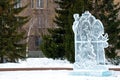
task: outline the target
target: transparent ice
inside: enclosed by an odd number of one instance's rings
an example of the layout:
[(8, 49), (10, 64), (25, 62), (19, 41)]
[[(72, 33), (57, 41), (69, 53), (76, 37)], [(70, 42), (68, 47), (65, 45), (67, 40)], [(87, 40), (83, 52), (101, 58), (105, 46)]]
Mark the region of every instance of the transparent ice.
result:
[(97, 72), (99, 76), (99, 74), (103, 74), (105, 73), (109, 74), (108, 68), (107, 68), (103, 65), (105, 65), (105, 53), (104, 48), (108, 47), (108, 36), (107, 32), (105, 35), (104, 30), (104, 28), (102, 22), (98, 19), (97, 19), (90, 13), (88, 12), (90, 11), (86, 11), (81, 15), (83, 16), (79, 16), (79, 14), (74, 14), (73, 16), (75, 21), (74, 22), (72, 28), (74, 33), (75, 45), (75, 57), (74, 70), (79, 71), (83, 72), (82, 73), (82, 74), (93, 75), (92, 73), (93, 71), (96, 75)]

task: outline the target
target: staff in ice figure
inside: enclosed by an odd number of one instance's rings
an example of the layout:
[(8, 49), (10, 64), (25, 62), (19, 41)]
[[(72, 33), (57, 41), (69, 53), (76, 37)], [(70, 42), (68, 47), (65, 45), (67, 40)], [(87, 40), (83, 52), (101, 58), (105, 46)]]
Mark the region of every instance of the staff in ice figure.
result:
[(74, 33), (76, 34), (77, 33), (77, 29), (79, 22), (79, 14), (74, 14), (73, 16), (75, 21), (74, 22), (72, 28)]
[[(72, 28), (75, 35), (74, 39), (75, 37), (75, 41), (78, 41), (76, 40), (80, 39), (80, 35), (78, 35), (79, 33), (79, 27), (77, 26), (81, 26), (78, 24), (80, 23), (79, 20), (80, 19), (79, 14), (74, 14), (73, 17), (75, 21), (74, 22)], [(81, 50), (77, 51), (78, 49), (77, 50), (77, 45), (80, 45), (76, 43), (75, 46), (75, 57), (76, 55), (75, 59), (76, 63), (75, 61), (76, 67), (77, 69), (79, 67), (81, 63), (79, 62), (83, 62), (80, 60), (82, 59), (80, 54), (82, 53)]]

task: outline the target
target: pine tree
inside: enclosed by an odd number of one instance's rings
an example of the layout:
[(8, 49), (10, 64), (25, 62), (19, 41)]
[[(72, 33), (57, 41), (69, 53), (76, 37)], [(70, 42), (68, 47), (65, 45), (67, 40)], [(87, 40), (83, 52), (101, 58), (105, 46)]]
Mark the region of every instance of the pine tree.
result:
[(120, 27), (119, 29), (120, 24), (120, 20), (118, 18), (118, 13), (120, 10), (119, 2), (118, 4), (114, 4), (114, 0), (95, 0), (95, 4), (93, 5), (93, 9), (91, 11), (92, 14), (97, 18), (101, 20), (105, 28), (105, 32), (108, 33), (109, 37), (109, 41), (108, 39), (109, 46), (106, 50), (106, 56), (109, 58), (114, 58), (116, 57), (118, 52), (116, 51), (120, 49), (120, 34), (119, 36), (120, 32)]
[(15, 5), (16, 5), (19, 3), (15, 1), (17, 0), (0, 0), (0, 62), (2, 62), (3, 63), (6, 57), (7, 59), (8, 60), (13, 62), (17, 62), (19, 58), (20, 59), (25, 59), (26, 55), (26, 43), (23, 43), (23, 41), (25, 38), (25, 32), (22, 28), (23, 25), (29, 20), (27, 16), (25, 17), (19, 16), (19, 13), (24, 10), (27, 6), (16, 8), (15, 9)]
[[(49, 48), (49, 45), (52, 45), (54, 42), (54, 46), (62, 45), (62, 52), (63, 53), (62, 57), (67, 58), (70, 62), (74, 62), (74, 39), (73, 34), (74, 36), (72, 29), (72, 25), (74, 20), (73, 19), (73, 14), (76, 13), (80, 14), (80, 17), (83, 12), (88, 10), (89, 11), (93, 14), (96, 18), (101, 20), (105, 28), (105, 32), (108, 33), (109, 37), (109, 44), (110, 44), (109, 48), (106, 49), (106, 55), (109, 57), (115, 57), (116, 55), (116, 49), (117, 51), (120, 47), (120, 43), (119, 28), (120, 21), (116, 18), (118, 17), (118, 12), (120, 9), (118, 5), (120, 4), (118, 4), (114, 5), (114, 0), (60, 0), (55, 2), (61, 7), (57, 10), (56, 11), (57, 15), (55, 21), (56, 25), (57, 23), (58, 28), (52, 29), (48, 32), (50, 32), (50, 34), (48, 38), (47, 36), (45, 41), (47, 44), (47, 41), (50, 42), (48, 46), (43, 48)], [(50, 46), (51, 47), (50, 49), (52, 52), (52, 54), (57, 55), (61, 53), (57, 49), (53, 48)], [(61, 42), (59, 45), (55, 40), (59, 40), (59, 39), (60, 38)], [(49, 55), (51, 54), (50, 51), (46, 54)], [(49, 51), (46, 49), (44, 49), (43, 54), (45, 51)], [(62, 34), (60, 33), (63, 32)], [(60, 48), (61, 48), (61, 47), (57, 47)], [(61, 37), (59, 36), (63, 36)], [(44, 39), (43, 40), (44, 42)], [(55, 50), (57, 51), (54, 51)], [(58, 53), (55, 53), (56, 52)]]
[[(106, 47), (106, 56), (109, 58), (113, 58), (117, 59), (115, 57), (119, 58), (117, 56), (118, 51), (117, 53), (117, 50), (120, 50), (120, 27), (119, 29), (120, 24), (120, 20), (118, 18), (118, 13), (120, 10), (119, 2), (118, 4), (114, 4), (114, 0), (81, 0), (81, 2), (79, 1), (74, 0), (72, 7), (70, 7), (70, 12), (69, 10), (70, 16), (69, 14), (68, 24), (69, 22), (68, 26), (71, 26), (72, 22), (73, 22), (71, 14), (72, 16), (75, 13), (77, 13), (81, 15), (83, 12), (88, 10), (89, 11), (93, 14), (96, 18), (101, 20), (105, 28), (105, 32), (108, 33), (109, 37), (109, 42), (108, 40), (109, 46), (107, 49)], [(66, 58), (71, 58), (75, 56), (70, 54), (72, 51), (71, 52), (72, 48), (73, 47), (69, 47), (69, 46), (73, 44), (71, 39), (73, 38), (72, 36), (70, 37), (67, 37), (66, 40), (68, 39), (68, 46), (66, 46), (65, 50), (67, 48), (68, 48), (66, 52), (68, 52), (69, 57)], [(71, 29), (69, 29), (67, 26), (66, 28), (70, 30), (67, 30), (65, 30), (69, 32), (68, 33), (69, 36), (72, 35), (70, 32), (71, 32)], [(68, 60), (73, 62), (73, 58), (72, 60), (68, 59)], [(67, 42), (65, 43), (67, 44)], [(83, 11), (80, 11), (81, 10)]]
[[(65, 11), (67, 10), (63, 7), (65, 7), (65, 2), (67, 1), (63, 0), (60, 1), (54, 1), (59, 4), (60, 8), (58, 10), (56, 8), (56, 13), (58, 13), (56, 16), (56, 20), (53, 21), (57, 24), (58, 27), (57, 27), (53, 29), (49, 29), (48, 32), (51, 34), (47, 35), (44, 35), (43, 38), (43, 42), (41, 46), (41, 49), (46, 57), (52, 58), (55, 59), (57, 58), (64, 59), (65, 52), (64, 43), (63, 44), (64, 40), (65, 36), (64, 37), (65, 31), (65, 27), (64, 26), (66, 22), (66, 19), (68, 11)], [(60, 9), (63, 8), (64, 8), (64, 10)]]
[[(76, 13), (82, 13), (83, 9), (84, 9), (82, 5), (83, 5), (83, 1), (81, 0), (77, 1), (79, 0), (61, 0), (59, 1), (55, 1), (56, 4), (59, 5), (59, 6), (60, 7), (55, 10), (57, 14), (54, 21), (57, 25), (57, 28), (51, 29), (48, 30), (50, 34), (51, 35), (45, 36), (43, 38), (43, 44), (41, 48), (44, 54), (48, 57), (48, 56), (51, 57), (49, 56), (53, 57), (53, 54), (55, 59), (56, 55), (55, 57), (56, 54), (58, 59), (59, 57), (63, 58), (67, 58), (70, 62), (74, 62), (74, 39), (73, 35), (74, 35), (72, 30), (73, 18), (73, 14)], [(63, 54), (62, 55), (62, 56), (59, 55)]]
[(49, 58), (58, 59), (63, 59), (64, 57), (64, 50), (63, 46), (64, 48), (63, 43), (63, 35), (61, 34), (65, 33), (60, 29), (49, 29), (49, 31), (50, 35), (44, 35), (43, 37), (43, 41), (41, 45), (41, 49), (45, 56)]

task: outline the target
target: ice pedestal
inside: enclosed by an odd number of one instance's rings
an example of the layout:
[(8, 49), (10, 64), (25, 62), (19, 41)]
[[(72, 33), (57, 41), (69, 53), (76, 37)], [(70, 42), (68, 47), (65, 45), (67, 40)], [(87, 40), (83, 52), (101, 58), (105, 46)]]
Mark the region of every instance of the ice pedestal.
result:
[(74, 67), (75, 67), (73, 73), (72, 71), (71, 75), (78, 76), (95, 76), (102, 77), (111, 76), (115, 73), (114, 72), (109, 70), (105, 65), (97, 65), (93, 67), (87, 69), (86, 67), (86, 69), (82, 68), (76, 68), (75, 64)]
[(106, 70), (74, 70), (71, 74), (71, 75), (78, 76), (92, 76), (103, 77), (112, 76), (113, 74), (113, 72), (108, 70), (104, 71)]

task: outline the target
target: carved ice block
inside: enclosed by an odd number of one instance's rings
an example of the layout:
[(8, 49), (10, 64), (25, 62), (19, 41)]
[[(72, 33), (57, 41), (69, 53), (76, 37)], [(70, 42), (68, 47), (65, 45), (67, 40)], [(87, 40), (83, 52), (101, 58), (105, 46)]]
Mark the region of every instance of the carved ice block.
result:
[(106, 69), (106, 68), (100, 66), (101, 64), (104, 65), (105, 63), (105, 53), (104, 48), (108, 47), (108, 42), (107, 44), (108, 39), (108, 35), (104, 33), (104, 28), (102, 22), (98, 19), (97, 19), (90, 13), (88, 12), (90, 11), (87, 11), (83, 13), (82, 16), (79, 16), (79, 14), (74, 14), (74, 18), (75, 20), (72, 27), (73, 31), (75, 36), (74, 35), (75, 45), (75, 58), (74, 69), (80, 70), (83, 69), (93, 69), (91, 70), (96, 69), (97, 71), (97, 68)]

